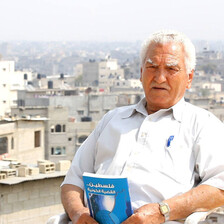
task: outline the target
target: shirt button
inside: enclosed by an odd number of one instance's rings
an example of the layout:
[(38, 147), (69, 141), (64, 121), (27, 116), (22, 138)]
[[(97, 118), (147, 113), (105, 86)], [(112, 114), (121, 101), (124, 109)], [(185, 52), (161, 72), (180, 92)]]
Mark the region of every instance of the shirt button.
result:
[(141, 135), (142, 139), (143, 138), (147, 136), (147, 133), (146, 132), (142, 132)]

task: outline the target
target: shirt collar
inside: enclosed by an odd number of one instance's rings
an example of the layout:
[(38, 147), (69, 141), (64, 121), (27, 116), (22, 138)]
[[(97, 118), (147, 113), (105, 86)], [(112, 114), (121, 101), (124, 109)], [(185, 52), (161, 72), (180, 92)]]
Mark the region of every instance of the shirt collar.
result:
[(125, 110), (122, 114), (122, 118), (126, 118), (130, 117), (135, 113), (137, 112), (140, 113), (145, 116), (149, 116), (148, 115), (147, 111), (145, 107), (146, 103), (146, 99), (144, 98), (143, 98), (136, 104), (131, 106), (131, 107), (129, 110)]
[(173, 115), (176, 120), (180, 122), (182, 121), (182, 116), (184, 111), (185, 103), (186, 103), (184, 97), (179, 101), (175, 104), (175, 105), (171, 107), (173, 111)]
[[(142, 98), (137, 104), (133, 105), (132, 106), (129, 110), (125, 110), (122, 114), (122, 118), (126, 118), (130, 117), (135, 113), (137, 112), (140, 113), (145, 116), (148, 116), (148, 113), (145, 107), (146, 103), (146, 99), (144, 98)], [(168, 111), (172, 110), (173, 116), (177, 121), (181, 122), (182, 118), (182, 115), (184, 110), (185, 102), (184, 98), (183, 98), (179, 101), (173, 106), (167, 109), (161, 109), (164, 111)]]

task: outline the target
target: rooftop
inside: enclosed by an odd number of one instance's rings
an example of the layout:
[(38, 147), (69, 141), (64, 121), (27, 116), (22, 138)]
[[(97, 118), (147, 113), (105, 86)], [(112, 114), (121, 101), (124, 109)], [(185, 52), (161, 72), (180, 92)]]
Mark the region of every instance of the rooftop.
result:
[(53, 178), (65, 176), (67, 172), (68, 171), (54, 171), (56, 172), (45, 174), (38, 174), (34, 176), (18, 177), (11, 177), (4, 179), (0, 180), (0, 184), (11, 185), (13, 185), (28, 181), (38, 180), (43, 179)]
[(62, 160), (60, 161), (56, 164), (48, 160), (39, 160), (37, 161), (37, 165), (24, 165), (20, 163), (16, 160), (11, 158), (5, 158), (2, 160), (0, 160), (0, 184), (11, 185), (19, 184), (19, 183), (36, 180), (54, 178), (61, 177), (65, 176), (71, 164), (72, 163), (68, 160)]

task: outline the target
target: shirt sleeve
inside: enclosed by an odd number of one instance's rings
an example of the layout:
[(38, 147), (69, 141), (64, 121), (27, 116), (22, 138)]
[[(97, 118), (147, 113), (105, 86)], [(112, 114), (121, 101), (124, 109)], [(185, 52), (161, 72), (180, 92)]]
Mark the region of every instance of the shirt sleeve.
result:
[(113, 111), (110, 111), (101, 119), (94, 130), (82, 144), (77, 151), (74, 157), (70, 168), (67, 173), (63, 182), (61, 185), (62, 186), (65, 184), (70, 184), (75, 185), (83, 189), (84, 189), (83, 181), (82, 176), (84, 172), (86, 172), (95, 173), (94, 166), (95, 160), (95, 156), (97, 141), (103, 129), (112, 117), (113, 115)]
[(220, 189), (224, 190), (224, 162), (223, 158), (224, 152), (224, 124), (217, 118), (212, 114), (208, 113), (207, 119), (204, 119), (204, 124), (200, 131), (196, 143), (196, 169), (199, 175), (201, 180), (200, 184), (204, 184), (216, 187)]

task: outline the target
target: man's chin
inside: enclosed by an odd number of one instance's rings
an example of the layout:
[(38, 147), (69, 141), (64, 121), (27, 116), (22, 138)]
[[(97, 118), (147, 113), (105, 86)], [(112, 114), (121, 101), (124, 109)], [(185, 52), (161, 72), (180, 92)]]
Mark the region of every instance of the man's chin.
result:
[(159, 99), (155, 100), (147, 100), (147, 110), (156, 111), (160, 110), (161, 109), (167, 109), (171, 107), (172, 106), (170, 102), (167, 101), (167, 98), (166, 100), (162, 99)]

